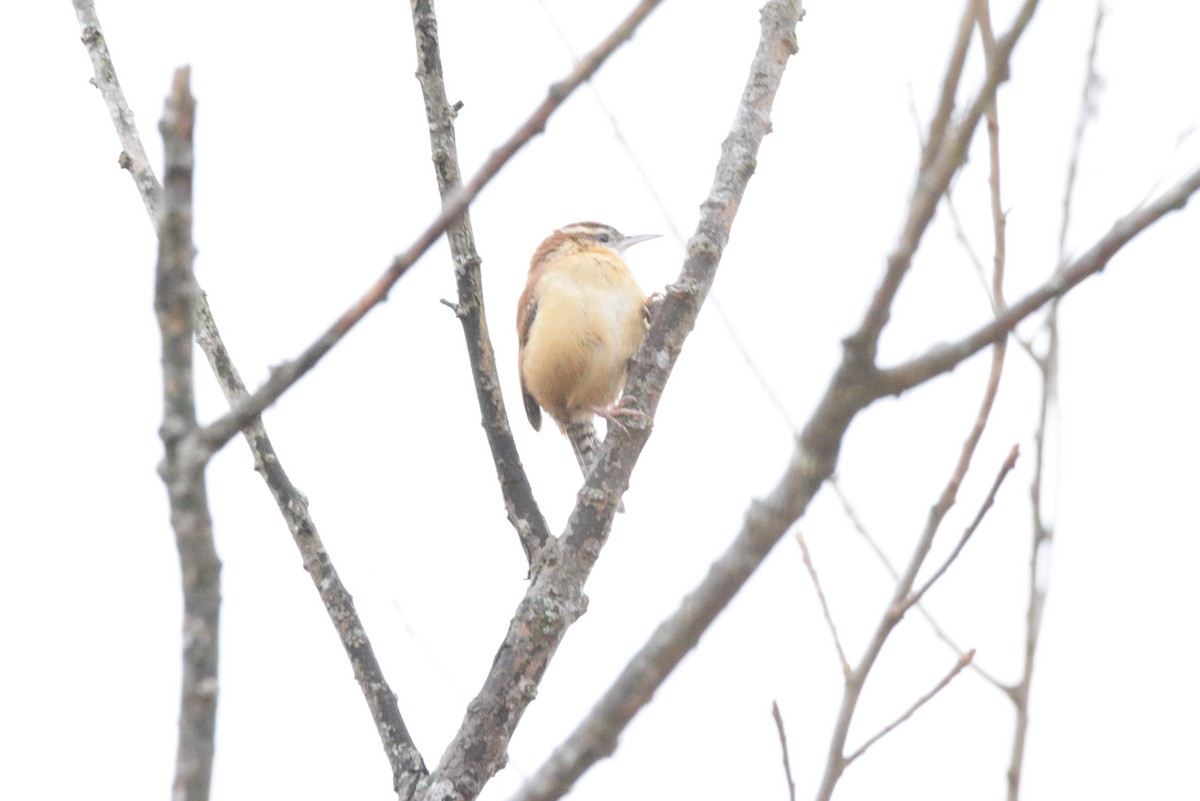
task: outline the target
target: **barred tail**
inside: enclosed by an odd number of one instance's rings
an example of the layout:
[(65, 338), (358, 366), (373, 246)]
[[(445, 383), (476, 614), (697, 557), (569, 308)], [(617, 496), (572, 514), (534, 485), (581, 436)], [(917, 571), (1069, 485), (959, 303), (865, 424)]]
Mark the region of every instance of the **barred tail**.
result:
[[(563, 430), (569, 440), (585, 479), (589, 476), (597, 458), (600, 445), (593, 421), (572, 421), (565, 424)], [(625, 509), (623, 501), (619, 501), (617, 511), (623, 513)]]
[(563, 429), (571, 444), (583, 475), (585, 479), (589, 476), (595, 461), (599, 448), (599, 442), (594, 424), (590, 419), (585, 421), (571, 421), (566, 423)]

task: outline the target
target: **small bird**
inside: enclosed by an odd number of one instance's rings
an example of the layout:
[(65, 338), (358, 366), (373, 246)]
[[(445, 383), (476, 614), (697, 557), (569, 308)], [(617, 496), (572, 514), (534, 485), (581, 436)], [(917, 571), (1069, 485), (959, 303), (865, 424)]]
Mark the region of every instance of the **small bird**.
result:
[(527, 284), (518, 304), (519, 372), (525, 409), (532, 427), (539, 431), (544, 408), (570, 441), (585, 479), (590, 474), (598, 449), (594, 414), (618, 424), (620, 416), (645, 416), (642, 412), (622, 407), (617, 401), (624, 387), (629, 360), (646, 336), (646, 298), (621, 255), (629, 247), (659, 235), (625, 236), (611, 226), (595, 222), (577, 222), (557, 230), (540, 244), (531, 261)]

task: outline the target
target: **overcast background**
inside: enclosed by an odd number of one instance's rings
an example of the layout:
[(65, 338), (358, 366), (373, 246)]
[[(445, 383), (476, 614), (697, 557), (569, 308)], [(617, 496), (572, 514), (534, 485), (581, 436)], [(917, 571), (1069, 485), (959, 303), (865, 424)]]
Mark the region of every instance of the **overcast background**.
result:
[[(0, 128), (0, 337), (5, 371), (0, 518), (6, 570), (0, 585), (4, 678), (0, 685), (0, 797), (164, 798), (171, 790), (179, 684), (180, 575), (160, 479), (158, 341), (152, 306), (155, 241), (98, 93), (69, 2), (11, 3), (0, 15), (3, 124)], [(588, 586), (590, 612), (569, 632), (484, 799), (505, 799), (565, 735), (732, 537), (750, 500), (772, 487), (839, 356), (839, 340), (857, 324), (902, 221), (924, 124), (932, 109), (962, 3), (812, 0), (714, 290), (671, 381), (610, 541)], [(1061, 463), (1051, 592), (1034, 687), (1024, 798), (1197, 798), (1199, 610), (1195, 319), (1200, 211), (1191, 207), (1141, 236), (1063, 305)], [(438, 206), (406, 3), (98, 2), (108, 43), (156, 170), (162, 166), (157, 124), (173, 68), (190, 63), (198, 106), (196, 189), (197, 275), (248, 385), (313, 340), (433, 217)], [(502, 511), (456, 320), (438, 301), (455, 293), (448, 251), (439, 243), (349, 338), (265, 416), (265, 423), (356, 601), (419, 749), (434, 766), (486, 672), (525, 584), (525, 559)], [(512, 319), (531, 252), (553, 228), (585, 218), (664, 237), (629, 253), (647, 291), (673, 280), (684, 248), (669, 232), (691, 233), (758, 38), (757, 4), (668, 0), (472, 206), (494, 341), (520, 451), (551, 529), (561, 530), (580, 482), (568, 445), (552, 428), (536, 435), (521, 418)], [(353, 676), (288, 535), (239, 438), (208, 469), (217, 547), (224, 563), (221, 674), (214, 798), (390, 798), (390, 772)], [(619, 750), (580, 781), (573, 798), (787, 798), (770, 702), (782, 706), (800, 799), (814, 794), (841, 691), (839, 666), (794, 542), (787, 538), (624, 735)], [(1098, 59), (1104, 90), (1085, 144), (1069, 249), (1077, 254), (1149, 193), (1198, 163), (1200, 10), (1171, 0), (1111, 0)], [(1014, 442), (1024, 455), (976, 538), (927, 602), (941, 623), (1001, 680), (1018, 678), (1027, 576), (1030, 472), (1037, 385), (1028, 357), (1011, 347), (998, 407), (934, 560), (968, 523)], [(1084, 1), (1041, 4), (1000, 97), (1010, 300), (1054, 269), (1062, 190), (1095, 7)], [(468, 175), (590, 47), (627, 12), (629, 3), (441, 1), (437, 6), (449, 96), (464, 103), (457, 125), (462, 166)], [(842, 486), (892, 558), (905, 559), (974, 419), (988, 365), (982, 355), (944, 378), (868, 410), (850, 429), (840, 468)], [(970, 670), (846, 772), (838, 798), (1002, 798), (1012, 731), (1012, 704)], [(943, 211), (927, 236), (882, 342), (884, 364), (956, 337), (987, 318), (986, 296)], [(825, 489), (801, 524), (853, 660), (890, 593), (890, 581)], [(910, 615), (877, 665), (849, 740), (853, 749), (949, 671), (955, 657)], [(969, 237), (990, 258), (985, 149), (977, 147), (955, 190)], [(224, 404), (203, 363), (198, 368), (202, 420), (219, 415)], [(731, 328), (787, 411), (777, 410), (737, 346)], [(1007, 30), (1015, 2), (993, 3), (997, 30)], [(609, 109), (667, 214), (621, 145)], [(982, 70), (974, 43), (965, 88), (973, 92)]]

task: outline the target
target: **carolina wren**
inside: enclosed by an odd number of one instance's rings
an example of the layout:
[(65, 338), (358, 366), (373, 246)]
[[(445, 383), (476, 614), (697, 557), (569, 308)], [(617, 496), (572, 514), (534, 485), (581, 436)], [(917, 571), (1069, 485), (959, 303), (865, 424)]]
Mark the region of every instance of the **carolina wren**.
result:
[(594, 222), (580, 222), (563, 227), (541, 242), (532, 259), (525, 289), (520, 299), (517, 318), (520, 381), (527, 418), (535, 430), (540, 430), (543, 407), (569, 439), (585, 479), (590, 472), (599, 446), (592, 418), (597, 414), (619, 424), (618, 416), (643, 414), (615, 404), (624, 387), (628, 362), (646, 335), (646, 298), (622, 257), (624, 249), (658, 235), (625, 236), (611, 226)]

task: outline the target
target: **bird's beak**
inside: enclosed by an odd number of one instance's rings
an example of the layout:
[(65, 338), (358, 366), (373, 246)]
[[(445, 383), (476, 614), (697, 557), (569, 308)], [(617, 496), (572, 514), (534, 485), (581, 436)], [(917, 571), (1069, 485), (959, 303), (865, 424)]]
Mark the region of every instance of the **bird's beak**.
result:
[(645, 234), (645, 235), (626, 236), (617, 243), (616, 251), (622, 252), (633, 245), (662, 236), (658, 234)]

